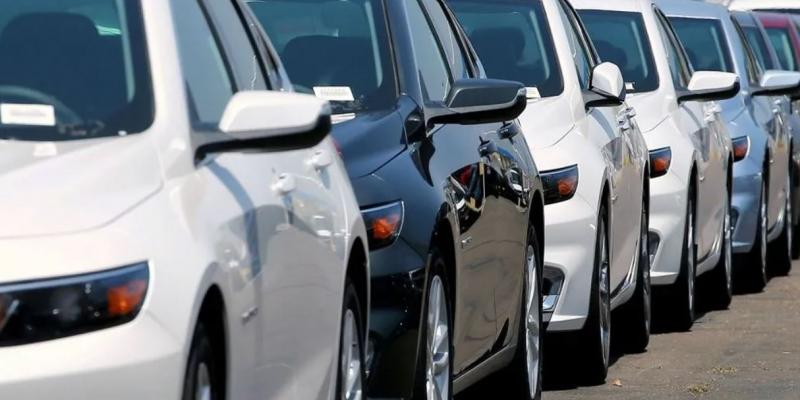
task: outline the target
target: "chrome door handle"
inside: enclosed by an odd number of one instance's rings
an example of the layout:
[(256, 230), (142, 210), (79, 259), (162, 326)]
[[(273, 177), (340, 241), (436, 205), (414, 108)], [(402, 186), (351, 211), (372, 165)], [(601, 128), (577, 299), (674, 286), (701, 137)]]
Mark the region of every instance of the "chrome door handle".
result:
[(314, 154), (309, 161), (309, 164), (316, 169), (322, 169), (327, 167), (333, 163), (333, 158), (328, 150), (318, 150)]
[(296, 188), (296, 181), (293, 175), (289, 174), (281, 174), (278, 179), (276, 183), (273, 185), (273, 189), (281, 195), (285, 195), (295, 190)]

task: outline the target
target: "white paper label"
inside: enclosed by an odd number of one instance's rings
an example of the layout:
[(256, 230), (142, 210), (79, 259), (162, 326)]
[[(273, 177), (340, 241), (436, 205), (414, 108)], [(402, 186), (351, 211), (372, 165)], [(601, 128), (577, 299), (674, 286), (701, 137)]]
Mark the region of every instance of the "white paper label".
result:
[(526, 93), (527, 99), (540, 99), (541, 97), (540, 93), (537, 87), (527, 87), (526, 89)]
[(635, 84), (631, 82), (627, 82), (625, 85), (626, 89), (630, 91), (635, 90), (634, 85)]
[(334, 101), (351, 102), (355, 100), (352, 91), (350, 87), (342, 86), (326, 86), (322, 87), (314, 87), (313, 89), (316, 96), (322, 99), (330, 101)]
[(53, 106), (49, 105), (12, 104), (0, 104), (0, 123), (8, 125), (48, 126), (56, 126), (55, 110)]

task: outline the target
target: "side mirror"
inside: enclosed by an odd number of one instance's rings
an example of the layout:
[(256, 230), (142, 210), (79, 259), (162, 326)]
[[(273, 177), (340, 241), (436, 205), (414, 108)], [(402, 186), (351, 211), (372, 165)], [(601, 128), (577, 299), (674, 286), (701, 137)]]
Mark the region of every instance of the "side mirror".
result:
[(311, 147), (321, 142), (331, 130), (331, 110), (328, 102), (310, 95), (272, 91), (244, 91), (235, 94), (229, 101), (219, 124), (222, 135), (209, 135), (196, 146), (195, 159), (202, 160), (207, 154), (252, 149), (261, 149), (271, 151), (288, 150)]
[(678, 103), (690, 101), (713, 101), (729, 99), (735, 96), (740, 90), (740, 85), (739, 78), (736, 74), (724, 72), (710, 71), (698, 71), (693, 74), (688, 86), (687, 90), (678, 91)]
[(800, 92), (800, 73), (791, 71), (768, 70), (764, 72), (760, 80), (759, 87), (752, 89), (752, 96), (773, 96), (796, 95)]
[(447, 98), (444, 102), (444, 109), (433, 111), (428, 120), (428, 124), (442, 124), (446, 123), (465, 124), (477, 124), (510, 121), (516, 119), (525, 109), (527, 105), (527, 99), (525, 87), (518, 82), (490, 79), (463, 79), (455, 82)]
[(618, 66), (609, 62), (604, 62), (594, 67), (592, 71), (591, 78), (591, 86), (589, 90), (584, 93), (584, 101), (587, 108), (596, 107), (605, 107), (621, 105), (625, 100), (627, 94), (623, 77)]

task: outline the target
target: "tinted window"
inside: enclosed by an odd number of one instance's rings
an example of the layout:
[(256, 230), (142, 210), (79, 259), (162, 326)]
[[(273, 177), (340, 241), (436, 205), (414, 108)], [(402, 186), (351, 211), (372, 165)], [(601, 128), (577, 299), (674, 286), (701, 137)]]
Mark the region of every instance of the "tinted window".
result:
[(690, 71), (689, 62), (684, 57), (683, 50), (668, 21), (659, 10), (655, 10), (657, 18), (660, 35), (667, 51), (668, 61), (674, 86), (677, 88), (682, 88), (688, 85)]
[(272, 41), (297, 91), (314, 94), (330, 100), (335, 113), (352, 113), (393, 107), (396, 99), (396, 86), (382, 0), (248, 0), (247, 2)]
[(777, 54), (780, 63), (783, 69), (788, 70), (798, 70), (797, 65), (788, 31), (781, 28), (767, 28), (766, 30), (769, 38)]
[(181, 17), (175, 20), (179, 50), (183, 73), (188, 93), (188, 98), (192, 123), (195, 129), (206, 131), (216, 130), (225, 108), (235, 89), (232, 79), (216, 39), (211, 30), (197, 1), (188, 1), (182, 11)]
[(590, 52), (586, 43), (584, 42), (582, 32), (570, 9), (566, 7), (562, 1), (558, 1), (559, 5), (560, 16), (566, 30), (573, 59), (575, 63), (580, 84), (582, 89), (588, 89), (590, 82), (592, 63), (590, 59)]
[(454, 77), (463, 78), (469, 78), (469, 73), (458, 37), (457, 37), (448, 17), (445, 13), (439, 0), (423, 0), (430, 19), (432, 21), (444, 52), (446, 56)]
[(450, 89), (450, 77), (444, 57), (439, 48), (426, 16), (416, 0), (408, 0), (408, 13), (409, 23), (416, 28), (411, 30), (414, 51), (420, 80), (425, 100), (432, 101), (443, 101)]
[(698, 70), (711, 71), (734, 72), (729, 49), (722, 28), (721, 21), (715, 19), (683, 18), (673, 17), (670, 21), (684, 48), (694, 69)]
[(252, 44), (251, 38), (237, 12), (233, 4), (233, 0), (213, 0), (204, 2), (209, 8), (210, 14), (220, 37), (221, 42), (224, 43), (225, 52), (232, 65), (240, 90), (263, 90), (267, 88), (264, 79), (264, 72)]
[(777, 69), (770, 55), (767, 43), (761, 31), (758, 27), (751, 26), (753, 27), (742, 27), (743, 32), (757, 59), (761, 68), (766, 70), (771, 69)]
[(584, 10), (579, 12), (592, 40), (601, 60), (612, 62), (621, 68), (629, 92), (646, 92), (656, 90), (658, 86), (658, 78), (651, 49), (640, 13), (608, 11)]
[(121, 136), (146, 130), (152, 122), (154, 111), (152, 91), (139, 1), (92, 0), (32, 1), (0, 0), (0, 138), (7, 139), (41, 141), (57, 141), (109, 136)]
[(490, 78), (511, 80), (521, 82), (530, 88), (536, 88), (542, 98), (559, 95), (563, 90), (562, 76), (557, 62), (551, 33), (541, 3), (537, 1), (499, 1), (489, 2), (482, 0), (450, 0), (450, 5), (467, 33), (473, 46), (480, 57), (487, 74)]

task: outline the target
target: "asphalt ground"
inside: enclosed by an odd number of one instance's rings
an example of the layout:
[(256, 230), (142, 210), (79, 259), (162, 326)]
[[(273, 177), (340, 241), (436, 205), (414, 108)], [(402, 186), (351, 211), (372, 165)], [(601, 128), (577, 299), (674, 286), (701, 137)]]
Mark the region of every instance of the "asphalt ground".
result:
[[(550, 360), (545, 363), (546, 374), (543, 398), (547, 400), (596, 399), (651, 399), (800, 400), (800, 262), (795, 262), (793, 268), (794, 276), (772, 278), (764, 293), (737, 294), (728, 310), (713, 311), (700, 304), (701, 313), (691, 332), (672, 332), (662, 327), (653, 333), (648, 351), (640, 354), (620, 354), (616, 348), (612, 348), (613, 359), (606, 384), (594, 386), (581, 386), (579, 379), (570, 372), (570, 362), (580, 362), (576, 355), (565, 355), (557, 367), (547, 371)], [(457, 400), (509, 399), (522, 398), (508, 392), (505, 374), (501, 372), (485, 380), (475, 387), (457, 396)]]

